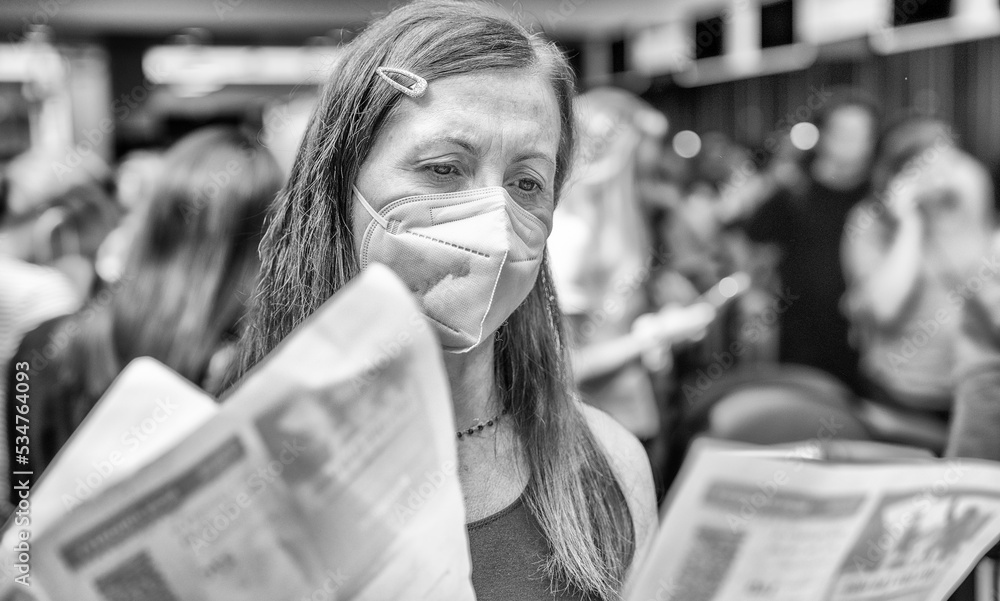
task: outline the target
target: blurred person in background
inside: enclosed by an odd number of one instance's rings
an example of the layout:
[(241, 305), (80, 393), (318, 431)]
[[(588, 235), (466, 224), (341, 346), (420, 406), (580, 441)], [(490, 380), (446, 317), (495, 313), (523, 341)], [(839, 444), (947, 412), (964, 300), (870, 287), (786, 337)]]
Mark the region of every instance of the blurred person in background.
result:
[(54, 193), (26, 214), (11, 216), (0, 226), (0, 255), (34, 264), (52, 267), (66, 277), (73, 287), (78, 302), (83, 302), (91, 295), (98, 283), (95, 272), (95, 264), (100, 246), (119, 222), (121, 213), (112, 196), (98, 183), (79, 183)]
[(738, 210), (745, 190), (755, 178), (756, 168), (750, 159), (748, 150), (720, 132), (709, 132), (703, 136), (703, 148), (692, 161), (692, 173), (687, 177), (679, 203), (669, 212), (661, 234), (664, 245), (669, 248), (671, 263), (692, 282), (699, 292), (704, 292), (717, 283), (723, 276), (743, 268), (743, 256), (729, 256), (727, 224), (733, 219), (733, 213)]
[[(955, 370), (955, 403), (950, 425), (946, 455), (952, 457), (968, 457), (1000, 461), (1000, 232), (995, 232), (989, 251), (967, 271), (967, 300), (962, 308), (961, 328), (956, 345)], [(996, 547), (992, 556), (998, 556)]]
[[(257, 251), (267, 210), (281, 184), (281, 174), (274, 160), (251, 136), (232, 128), (214, 127), (193, 132), (175, 144), (165, 156), (163, 171), (151, 193), (120, 280), (94, 297), (88, 305), (72, 316), (47, 322), (26, 336), (14, 359), (31, 364), (33, 449), (29, 468), (39, 475), (119, 373), (134, 357), (151, 356), (211, 393), (218, 393), (230, 362), (232, 344), (239, 334), (239, 323), (259, 266)], [(13, 382), (13, 369), (8, 374), (8, 382)]]
[[(19, 155), (9, 162), (4, 169), (4, 178), (6, 182), (6, 211), (8, 215), (28, 215), (42, 209), (60, 194), (77, 185), (96, 185), (107, 192), (111, 189), (111, 170), (107, 163), (95, 153), (82, 154), (69, 147), (61, 150), (47, 149), (31, 149)], [(71, 161), (76, 167), (67, 167)]]
[(740, 167), (734, 182), (726, 188), (727, 194), (723, 195), (722, 220), (727, 226), (736, 225), (753, 213), (762, 204), (783, 192), (801, 195), (806, 193), (809, 185), (809, 178), (805, 171), (807, 160), (807, 152), (795, 146), (791, 139), (790, 130), (784, 129), (771, 132), (763, 143), (758, 147), (757, 153), (760, 159), (766, 159), (763, 165), (758, 168), (753, 158), (748, 157)]
[(858, 206), (850, 215), (844, 238), (844, 268), (849, 285), (844, 301), (861, 352), (866, 397), (877, 404), (866, 407), (876, 429), (897, 437), (907, 425), (927, 432), (924, 445), (941, 452), (954, 398), (957, 339), (959, 335), (962, 308), (970, 296), (968, 270), (987, 254), (994, 221), (992, 183), (987, 169), (955, 147), (953, 134), (946, 124), (926, 117), (908, 118), (889, 129), (882, 138), (875, 174), (876, 196)]
[(98, 247), (117, 222), (120, 216), (110, 192), (112, 186), (107, 165), (93, 154), (89, 155), (75, 168), (62, 171), (57, 168), (66, 158), (55, 151), (32, 150), (16, 157), (3, 170), (4, 213), (0, 218), (0, 257), (52, 267), (60, 271), (72, 284), (79, 303), (89, 295), (94, 285), (94, 262)]
[[(961, 313), (961, 327), (956, 343), (954, 380), (955, 384), (954, 403), (945, 452), (947, 457), (974, 458), (1000, 462), (1000, 234), (995, 220), (991, 243), (981, 257), (966, 268)], [(987, 554), (995, 561), (1000, 559), (1000, 543)], [(994, 201), (998, 183), (995, 177), (993, 183)]]
[[(660, 423), (652, 386), (640, 360), (640, 346), (628, 344), (633, 320), (649, 309), (645, 289), (654, 255), (638, 185), (639, 153), (649, 137), (654, 146), (666, 131), (666, 117), (630, 93), (612, 88), (597, 88), (578, 97), (575, 108), (580, 135), (576, 161), (554, 217), (553, 230), (548, 242), (554, 281), (574, 348), (572, 355), (574, 376), (585, 401), (607, 412), (641, 440), (650, 441), (659, 433)], [(658, 159), (654, 153), (648, 162)]]
[[(713, 287), (724, 277), (741, 271), (749, 273), (751, 254), (739, 229), (730, 227), (748, 186), (759, 177), (747, 149), (720, 132), (708, 132), (703, 137), (703, 147), (690, 164), (679, 201), (667, 211), (659, 225), (659, 234), (663, 248), (667, 249), (670, 268), (657, 274), (654, 287), (658, 297), (685, 295), (689, 299), (681, 304), (689, 304)], [(755, 296), (766, 297), (768, 305), (773, 297), (769, 293), (757, 289), (742, 291), (734, 303), (729, 305), (698, 342), (679, 357), (677, 376), (684, 380), (715, 361), (716, 353), (725, 352), (741, 331), (740, 325), (748, 308), (753, 308)], [(740, 360), (755, 359), (758, 353), (751, 351), (740, 355)]]
[(840, 242), (849, 211), (869, 193), (870, 166), (879, 125), (875, 106), (854, 92), (844, 92), (830, 100), (823, 108), (817, 121), (820, 137), (813, 156), (806, 166), (807, 183), (790, 188), (785, 187), (755, 210), (742, 226), (753, 243), (775, 245), (779, 252), (777, 271), (784, 296), (791, 300), (779, 316), (779, 361), (818, 368), (836, 377), (856, 391), (860, 389), (857, 353), (848, 342), (848, 322), (839, 309), (845, 286), (840, 257)]
[(703, 292), (717, 282), (721, 274), (720, 255), (721, 229), (717, 214), (720, 198), (720, 182), (696, 178), (685, 186), (679, 203), (668, 214), (662, 225), (663, 231), (661, 235), (669, 251), (671, 267), (685, 277), (698, 292)]
[(741, 171), (741, 181), (736, 185), (728, 185), (722, 200), (721, 223), (721, 237), (722, 253), (732, 270), (745, 272), (750, 275), (752, 286), (735, 304), (734, 337), (748, 349), (741, 357), (741, 362), (771, 364), (778, 362), (780, 357), (779, 340), (780, 324), (771, 316), (795, 297), (784, 293), (778, 267), (782, 259), (783, 248), (776, 244), (764, 244), (751, 242), (742, 225), (762, 204), (778, 196), (800, 197), (808, 192), (810, 181), (804, 169), (806, 158), (804, 152), (793, 145), (788, 130), (772, 132), (768, 139), (776, 141), (775, 147), (763, 168), (758, 171), (752, 163), (747, 163)]
[[(113, 201), (101, 186), (93, 182), (76, 182), (61, 186), (46, 185), (33, 188), (25, 183), (34, 180), (21, 170), (42, 168), (44, 164), (37, 161), (15, 161), (7, 172), (3, 188), (8, 192), (2, 204), (10, 210), (0, 217), (0, 364), (5, 375), (16, 350), (26, 334), (44, 322), (76, 311), (94, 289), (94, 261), (99, 244), (117, 222), (118, 212)], [(4, 416), (8, 407), (8, 387), (5, 378), (0, 383), (0, 442), (4, 442)], [(7, 469), (3, 469), (0, 478), (1, 497), (6, 500)], [(5, 452), (0, 460), (1, 469), (8, 457)], [(46, 195), (35, 199), (34, 193)], [(14, 448), (12, 443), (3, 448)]]
[[(663, 114), (627, 91), (600, 87), (577, 98), (577, 121), (581, 135), (573, 174), (555, 211), (553, 231), (548, 243), (555, 285), (570, 336), (572, 372), (583, 401), (607, 412), (644, 444), (655, 474), (661, 474), (667, 449), (664, 400), (671, 367), (670, 345), (701, 333), (714, 314), (706, 304), (686, 308), (698, 295), (694, 288), (665, 255), (656, 253), (648, 220), (654, 206), (666, 210), (676, 218), (681, 208), (659, 195), (669, 190), (657, 184), (667, 121)], [(671, 280), (671, 295), (662, 306), (650, 301), (651, 275), (658, 266), (662, 268), (656, 279), (662, 283)]]
[(678, 269), (676, 257), (678, 246), (684, 247), (685, 239), (677, 237), (678, 221), (683, 221), (681, 217), (690, 181), (692, 166), (689, 161), (676, 154), (669, 146), (661, 143), (658, 149), (658, 169), (637, 180), (638, 188), (643, 205), (646, 209), (648, 226), (651, 232), (651, 243), (656, 252), (652, 256), (651, 271), (647, 288), (647, 292), (653, 307), (662, 307), (669, 304), (687, 305), (697, 297), (699, 291), (692, 281)]
[(116, 175), (116, 197), (125, 214), (117, 228), (108, 235), (98, 251), (95, 267), (97, 274), (103, 282), (110, 284), (116, 282), (120, 278), (129, 254), (131, 246), (140, 227), (145, 209), (151, 199), (154, 186), (163, 168), (163, 156), (161, 152), (145, 150), (131, 152), (124, 157), (118, 167)]

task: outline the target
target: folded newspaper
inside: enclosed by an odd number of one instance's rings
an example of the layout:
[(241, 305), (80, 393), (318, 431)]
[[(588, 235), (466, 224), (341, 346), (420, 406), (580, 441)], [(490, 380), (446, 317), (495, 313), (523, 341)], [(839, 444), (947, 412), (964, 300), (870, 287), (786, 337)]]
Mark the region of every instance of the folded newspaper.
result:
[[(438, 343), (403, 285), (386, 268), (375, 265), (326, 304), (259, 365), (221, 405), (151, 358), (136, 360), (127, 367), (29, 494), (28, 521), (9, 524), (2, 538), (0, 596), (1, 601), (429, 600), (473, 601), (464, 506), (457, 474), (452, 410)], [(811, 445), (790, 449), (752, 448), (699, 444), (692, 450), (664, 508), (660, 530), (627, 581), (625, 601), (804, 601), (943, 601), (1000, 537), (1000, 464), (970, 460), (883, 459), (883, 453), (855, 453), (851, 461), (831, 461)]]
[[(388, 269), (374, 265), (327, 303), (262, 362), (218, 408), (179, 377), (146, 358), (128, 366), (30, 494), (36, 512), (29, 526), (7, 528), (3, 551), (15, 550), (13, 561), (5, 561), (3, 599), (98, 601), (141, 600), (334, 600), (440, 599), (473, 601), (463, 499), (457, 476), (452, 407), (437, 341), (408, 291)], [(16, 549), (26, 532), (25, 556)]]
[(939, 601), (946, 600), (1000, 537), (1000, 463), (965, 459), (923, 460), (906, 457), (879, 461), (878, 453), (859, 453), (848, 461), (821, 457), (819, 444), (805, 445), (792, 449), (736, 449), (704, 441), (693, 448), (671, 492), (652, 551), (630, 579), (626, 601)]

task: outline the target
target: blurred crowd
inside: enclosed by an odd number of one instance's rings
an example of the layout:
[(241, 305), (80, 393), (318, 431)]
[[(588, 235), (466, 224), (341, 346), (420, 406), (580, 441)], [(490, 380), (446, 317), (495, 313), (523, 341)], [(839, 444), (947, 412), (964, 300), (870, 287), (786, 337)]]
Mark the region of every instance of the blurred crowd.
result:
[[(136, 357), (152, 356), (212, 394), (221, 393), (232, 360), (240, 322), (259, 266), (257, 251), (269, 207), (285, 177), (270, 152), (260, 146), (255, 135), (234, 128), (218, 126), (197, 130), (164, 151), (144, 151), (126, 156), (116, 170), (79, 170), (61, 182), (51, 175), (51, 157), (23, 156), (8, 165), (5, 174), (5, 211), (0, 232), (0, 281), (0, 352), (6, 378), (0, 392), (17, 395), (17, 375), (29, 364), (32, 447), (26, 470), (40, 473), (127, 364)], [(18, 435), (13, 399), (4, 399), (6, 436), (12, 443)]]
[[(927, 115), (893, 116), (856, 91), (843, 90), (826, 102), (814, 123), (819, 136), (812, 146), (794, 143), (787, 128), (747, 147), (719, 132), (700, 132), (700, 151), (684, 158), (675, 149), (668, 117), (633, 94), (614, 88), (596, 88), (577, 98), (579, 145), (576, 162), (562, 194), (548, 246), (560, 303), (573, 344), (569, 352), (581, 398), (613, 415), (645, 444), (663, 493), (694, 437), (704, 435), (765, 444), (834, 437), (886, 441), (925, 447), (935, 452), (1000, 459), (1000, 238), (996, 235), (994, 186), (987, 168), (966, 152), (949, 124)], [(150, 355), (214, 395), (223, 393), (259, 262), (257, 251), (272, 203), (286, 175), (256, 134), (231, 126), (211, 126), (192, 132), (168, 148), (135, 151), (114, 166), (84, 165), (65, 177), (52, 174), (53, 157), (28, 152), (4, 166), (0, 189), (0, 352), (4, 434), (11, 441), (18, 436), (14, 411), (18, 364), (31, 364), (33, 451), (29, 468), (39, 474), (130, 360)]]

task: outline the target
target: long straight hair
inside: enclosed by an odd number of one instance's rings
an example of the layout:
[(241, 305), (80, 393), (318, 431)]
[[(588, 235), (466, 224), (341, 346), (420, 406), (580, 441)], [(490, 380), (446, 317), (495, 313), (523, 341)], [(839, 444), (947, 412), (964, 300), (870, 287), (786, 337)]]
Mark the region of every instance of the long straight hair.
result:
[(282, 174), (274, 158), (252, 137), (232, 127), (208, 127), (184, 137), (167, 152), (164, 171), (154, 187), (152, 200), (145, 208), (120, 280), (98, 294), (77, 318), (81, 323), (79, 334), (64, 354), (65, 372), (84, 379), (79, 388), (84, 397), (74, 408), (70, 422), (75, 426), (128, 362), (139, 356), (152, 356), (195, 383), (202, 383), (212, 356), (230, 337), (235, 340), (259, 267), (258, 247), (263, 233), (267, 211), (281, 187)]
[(228, 126), (201, 129), (180, 140), (167, 154), (165, 167), (143, 214), (120, 280), (98, 292), (85, 308), (60, 325), (52, 340), (68, 339), (45, 369), (35, 396), (41, 406), (39, 431), (51, 430), (51, 440), (43, 437), (41, 462), (47, 461), (75, 430), (122, 369), (135, 357), (152, 356), (195, 383), (202, 383), (214, 353), (238, 336), (238, 329), (260, 265), (257, 251), (264, 229), (266, 214), (280, 188), (283, 176), (274, 158), (254, 138)]
[(266, 214), (281, 187), (282, 174), (274, 158), (254, 137), (233, 127), (218, 126), (201, 129), (178, 141), (165, 156), (164, 171), (153, 192), (124, 269), (123, 283), (111, 304), (113, 346), (124, 362), (135, 356), (153, 356), (196, 383), (201, 382), (211, 356), (230, 333), (235, 336), (238, 322), (243, 317), (259, 267), (258, 249), (264, 229)]
[[(558, 48), (527, 31), (499, 9), (482, 3), (433, 0), (404, 6), (373, 22), (345, 51), (315, 110), (261, 246), (261, 274), (246, 324), (237, 379), (247, 372), (296, 327), (360, 271), (351, 228), (351, 187), (402, 93), (379, 81), (374, 69), (383, 66), (408, 69), (430, 82), (449, 76), (493, 69), (536, 69), (547, 75), (559, 104), (561, 128), (554, 186), (559, 191), (570, 164), (574, 141), (572, 99), (575, 92), (573, 73)], [(547, 260), (543, 262), (535, 287), (494, 338), (496, 380), (502, 403), (511, 415), (531, 472), (525, 495), (527, 508), (537, 520), (550, 548), (544, 567), (555, 589), (577, 590), (589, 599), (616, 600), (634, 551), (634, 530), (627, 504), (607, 458), (576, 405), (566, 372), (564, 336)]]

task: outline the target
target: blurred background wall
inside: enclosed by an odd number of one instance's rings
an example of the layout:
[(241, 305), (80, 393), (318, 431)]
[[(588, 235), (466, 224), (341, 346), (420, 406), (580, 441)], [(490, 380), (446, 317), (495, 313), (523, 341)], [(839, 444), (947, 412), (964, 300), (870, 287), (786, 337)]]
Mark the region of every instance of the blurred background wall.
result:
[[(500, 2), (532, 29), (543, 31), (568, 50), (583, 89), (610, 83), (637, 93), (669, 116), (671, 136), (682, 130), (719, 131), (752, 148), (764, 145), (775, 132), (815, 116), (802, 108), (833, 85), (862, 88), (880, 103), (889, 119), (912, 110), (937, 115), (954, 124), (966, 148), (993, 167), (1000, 159), (997, 67), (1000, 50), (1000, 2), (994, 0), (506, 0)], [(93, 147), (95, 155), (112, 162), (136, 148), (166, 145), (199, 125), (214, 122), (250, 122), (275, 138), (272, 145), (293, 147), (319, 84), (328, 76), (339, 47), (393, 3), (382, 0), (323, 1), (311, 0), (4, 0), (0, 6), (0, 162), (34, 145)]]
[(863, 54), (850, 58), (838, 58), (814, 64), (804, 70), (685, 89), (667, 82), (656, 82), (642, 95), (670, 115), (673, 130), (718, 131), (728, 132), (745, 143), (758, 144), (791, 117), (800, 119), (810, 113), (800, 108), (812, 98), (835, 86), (849, 86), (867, 91), (879, 104), (890, 120), (914, 111), (936, 115), (953, 124), (964, 146), (991, 166), (1000, 161), (1000, 79), (997, 75), (1000, 64), (1000, 39), (993, 38), (884, 56)]

